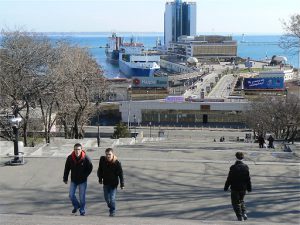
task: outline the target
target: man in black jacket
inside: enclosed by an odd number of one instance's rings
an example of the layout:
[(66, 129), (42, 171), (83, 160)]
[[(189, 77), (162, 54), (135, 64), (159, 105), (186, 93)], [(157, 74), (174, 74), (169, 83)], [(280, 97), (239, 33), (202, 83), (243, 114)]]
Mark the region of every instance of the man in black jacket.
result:
[(116, 194), (118, 185), (120, 179), (120, 185), (121, 189), (124, 189), (124, 183), (123, 172), (121, 164), (117, 159), (116, 155), (114, 155), (113, 150), (112, 148), (108, 148), (104, 151), (106, 156), (101, 156), (99, 161), (99, 165), (97, 173), (99, 179), (99, 183), (104, 185), (103, 186), (104, 196), (106, 202), (109, 209), (109, 216), (113, 216), (115, 215), (116, 207)]
[(231, 200), (232, 206), (236, 214), (238, 220), (240, 221), (247, 220), (246, 209), (244, 201), (244, 197), (246, 193), (246, 190), (251, 193), (252, 189), (250, 175), (248, 166), (242, 162), (244, 155), (242, 152), (237, 152), (236, 155), (237, 160), (234, 165), (231, 166), (230, 169), (224, 188), (224, 191), (227, 191), (230, 186), (231, 190)]
[[(72, 213), (76, 213), (79, 208), (81, 217), (85, 215), (85, 199), (87, 184), (87, 179), (91, 172), (92, 172), (93, 166), (90, 159), (82, 149), (82, 145), (78, 143), (74, 145), (74, 150), (67, 158), (64, 171), (63, 181), (66, 185), (68, 182), (68, 176), (71, 169), (71, 182), (69, 192), (69, 197), (72, 203), (73, 207)], [(78, 185), (79, 187), (79, 194), (80, 204), (78, 201), (75, 194)]]
[(258, 138), (259, 148), (264, 148), (265, 140), (262, 134), (261, 135), (260, 134)]
[(274, 138), (272, 136), (271, 134), (267, 140), (269, 141), (268, 148), (274, 148), (273, 141), (274, 143)]

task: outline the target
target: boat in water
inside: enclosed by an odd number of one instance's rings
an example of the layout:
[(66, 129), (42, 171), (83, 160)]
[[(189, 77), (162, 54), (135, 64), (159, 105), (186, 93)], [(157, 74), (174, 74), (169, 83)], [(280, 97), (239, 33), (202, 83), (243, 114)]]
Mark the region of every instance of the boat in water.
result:
[(106, 44), (105, 51), (106, 56), (109, 62), (114, 63), (112, 64), (117, 64), (119, 62), (119, 58), (120, 46), (122, 46), (122, 41), (123, 41), (122, 37), (117, 37), (116, 33), (112, 33), (112, 36), (108, 38), (108, 43)]
[(144, 46), (142, 43), (138, 43), (133, 41), (132, 37), (130, 43), (122, 43), (119, 54), (119, 68), (122, 73), (128, 78), (135, 77), (153, 77), (156, 72), (160, 69), (160, 57), (159, 55), (155, 55), (149, 54), (145, 50)]

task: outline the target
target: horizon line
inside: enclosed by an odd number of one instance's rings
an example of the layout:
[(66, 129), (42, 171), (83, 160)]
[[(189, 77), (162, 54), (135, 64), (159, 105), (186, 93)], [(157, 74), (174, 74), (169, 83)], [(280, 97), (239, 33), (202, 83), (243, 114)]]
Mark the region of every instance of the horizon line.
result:
[[(118, 31), (120, 32), (112, 31), (30, 31), (28, 32), (37, 33), (52, 33), (56, 34), (61, 33), (72, 34), (76, 33), (85, 34), (101, 34), (121, 33), (130, 33), (139, 34), (137, 33), (144, 34), (159, 34), (163, 36), (164, 32), (160, 31), (144, 31), (140, 32), (136, 31)], [(197, 35), (206, 35), (204, 34), (211, 35), (220, 35), (220, 34), (224, 35), (228, 35), (232, 36), (237, 35), (246, 35), (244, 36), (251, 35), (267, 35), (265, 36), (272, 35), (285, 35), (282, 33), (273, 33), (253, 32), (210, 32), (212, 31), (208, 32), (203, 31), (205, 32), (197, 32), (196, 36)]]

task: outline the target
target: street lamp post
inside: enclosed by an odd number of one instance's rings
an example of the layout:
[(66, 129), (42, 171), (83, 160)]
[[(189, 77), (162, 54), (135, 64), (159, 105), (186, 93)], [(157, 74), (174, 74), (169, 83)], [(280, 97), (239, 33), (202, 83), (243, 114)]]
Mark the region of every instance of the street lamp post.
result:
[(136, 130), (136, 116), (134, 113), (133, 117), (134, 121), (134, 135), (136, 141), (136, 135), (137, 137)]
[(97, 114), (98, 119), (97, 123), (98, 127), (97, 138), (97, 146), (100, 147), (100, 114), (98, 110), (98, 116)]
[(130, 121), (131, 107), (131, 97), (128, 102), (128, 106), (127, 121), (127, 126), (130, 131)]
[(150, 139), (151, 137), (151, 127), (152, 123), (150, 122), (149, 121), (150, 133)]
[(23, 119), (19, 117), (15, 117), (15, 118), (10, 119), (10, 122), (13, 130), (14, 138), (13, 143), (14, 141), (14, 158), (11, 162), (11, 164), (21, 164), (22, 162), (19, 157), (19, 148), (18, 144), (19, 134), (19, 125), (22, 120)]

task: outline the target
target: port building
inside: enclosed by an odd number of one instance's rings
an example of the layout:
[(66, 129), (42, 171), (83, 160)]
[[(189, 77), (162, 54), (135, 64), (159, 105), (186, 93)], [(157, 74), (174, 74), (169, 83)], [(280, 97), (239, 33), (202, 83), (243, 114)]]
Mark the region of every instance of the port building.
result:
[(237, 58), (237, 41), (233, 40), (231, 36), (211, 35), (189, 36), (183, 35), (178, 38), (177, 42), (170, 42), (170, 51), (178, 55), (184, 56), (188, 58), (189, 57), (194, 57), (200, 59), (222, 58), (224, 59)]
[(190, 126), (212, 126), (241, 127), (245, 126), (242, 113), (248, 107), (249, 103), (245, 102), (230, 101), (224, 102), (189, 102), (182, 99), (182, 96), (172, 96), (171, 100), (166, 99), (162, 100), (136, 101), (125, 101), (121, 102), (119, 108), (123, 123), (124, 122), (128, 122), (132, 123), (136, 120), (140, 124), (148, 125), (151, 121), (151, 125)]

